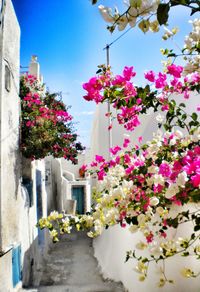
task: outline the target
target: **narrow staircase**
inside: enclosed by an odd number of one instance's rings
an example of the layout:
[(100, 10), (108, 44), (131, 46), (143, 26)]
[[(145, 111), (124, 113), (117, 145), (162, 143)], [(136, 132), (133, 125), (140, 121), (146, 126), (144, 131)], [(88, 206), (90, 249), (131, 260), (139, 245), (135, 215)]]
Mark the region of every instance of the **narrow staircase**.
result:
[(125, 291), (121, 283), (117, 283), (109, 280), (104, 280), (100, 273), (97, 261), (93, 254), (92, 239), (88, 238), (84, 232), (77, 232), (64, 236), (60, 242), (53, 245), (53, 246), (44, 262), (40, 284), (38, 288), (29, 290), (22, 289), (19, 291), (46, 292), (123, 292)]

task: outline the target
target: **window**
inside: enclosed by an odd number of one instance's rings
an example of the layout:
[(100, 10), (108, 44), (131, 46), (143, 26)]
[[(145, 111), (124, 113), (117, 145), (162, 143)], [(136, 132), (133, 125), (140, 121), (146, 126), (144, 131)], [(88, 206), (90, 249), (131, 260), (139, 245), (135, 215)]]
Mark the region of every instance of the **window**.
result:
[(11, 89), (11, 73), (9, 68), (8, 65), (5, 65), (5, 88), (9, 93)]
[(13, 248), (12, 253), (12, 277), (13, 287), (15, 287), (21, 280), (22, 273), (21, 266), (21, 246), (20, 246)]

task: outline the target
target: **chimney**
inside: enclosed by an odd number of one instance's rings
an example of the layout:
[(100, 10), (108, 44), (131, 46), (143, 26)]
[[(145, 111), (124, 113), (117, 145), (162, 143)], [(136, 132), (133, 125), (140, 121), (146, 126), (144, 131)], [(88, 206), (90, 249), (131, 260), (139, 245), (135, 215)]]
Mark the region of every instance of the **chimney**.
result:
[(31, 60), (29, 67), (29, 74), (35, 76), (38, 80), (39, 82), (40, 80), (40, 66), (37, 60), (37, 56), (36, 55), (32, 55)]

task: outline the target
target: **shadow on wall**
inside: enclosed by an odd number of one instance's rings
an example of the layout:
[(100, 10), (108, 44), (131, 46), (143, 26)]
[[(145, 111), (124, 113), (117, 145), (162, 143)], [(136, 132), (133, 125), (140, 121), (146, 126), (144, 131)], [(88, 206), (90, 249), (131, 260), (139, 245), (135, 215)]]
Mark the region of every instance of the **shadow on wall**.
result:
[[(45, 257), (48, 251), (48, 248), (41, 244), (40, 246), (40, 242), (39, 237), (36, 237), (24, 255), (22, 274), (22, 286), (25, 288), (31, 288), (38, 287), (40, 283), (42, 275), (42, 267), (44, 266), (45, 262)], [(50, 238), (48, 239), (47, 236), (49, 237), (45, 230), (42, 230), (44, 236), (50, 241)]]
[(15, 187), (15, 197), (16, 199), (19, 193), (20, 182), (21, 178), (22, 170), (22, 160), (19, 148), (17, 149), (13, 149), (11, 146), (9, 152), (11, 157), (13, 157), (12, 161), (12, 165), (14, 177)]

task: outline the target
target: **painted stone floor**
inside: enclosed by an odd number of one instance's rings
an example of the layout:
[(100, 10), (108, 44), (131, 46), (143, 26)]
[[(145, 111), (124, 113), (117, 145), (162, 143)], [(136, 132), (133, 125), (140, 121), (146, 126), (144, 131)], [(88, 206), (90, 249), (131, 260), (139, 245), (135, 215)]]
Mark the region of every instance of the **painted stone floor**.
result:
[(117, 283), (112, 281), (103, 279), (100, 273), (97, 262), (93, 255), (92, 239), (88, 238), (86, 234), (82, 232), (74, 233), (70, 235), (66, 235), (60, 242), (56, 243), (50, 251), (45, 261), (43, 266), (39, 288), (27, 290), (23, 289), (19, 291), (46, 292), (123, 292), (125, 291), (121, 283)]

